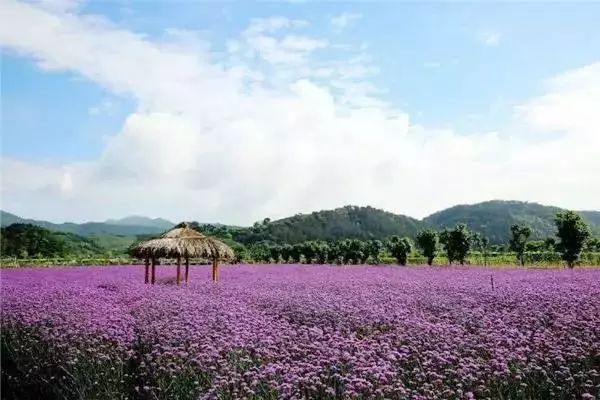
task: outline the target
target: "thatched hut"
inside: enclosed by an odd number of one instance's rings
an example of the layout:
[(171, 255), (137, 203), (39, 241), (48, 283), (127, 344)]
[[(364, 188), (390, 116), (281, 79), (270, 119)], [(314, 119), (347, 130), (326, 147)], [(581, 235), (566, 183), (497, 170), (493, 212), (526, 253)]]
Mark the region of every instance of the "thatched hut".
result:
[[(160, 258), (177, 258), (177, 284), (179, 285), (181, 281), (181, 261), (185, 259), (185, 282), (188, 283), (189, 279), (189, 262), (190, 258), (206, 258), (212, 260), (212, 277), (213, 281), (217, 281), (219, 277), (219, 262), (233, 259), (235, 256), (233, 250), (224, 243), (214, 238), (206, 236), (191, 228), (186, 222), (179, 224), (158, 238), (152, 239), (136, 244), (129, 249), (130, 254), (138, 258), (145, 260), (145, 283), (155, 283), (155, 271), (156, 261)], [(151, 277), (149, 277), (150, 271), (151, 264)]]

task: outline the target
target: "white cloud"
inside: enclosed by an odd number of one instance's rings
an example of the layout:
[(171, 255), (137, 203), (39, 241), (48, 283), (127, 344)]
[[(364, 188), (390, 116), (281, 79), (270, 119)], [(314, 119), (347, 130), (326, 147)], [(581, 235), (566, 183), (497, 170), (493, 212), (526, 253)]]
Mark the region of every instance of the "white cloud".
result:
[(300, 64), (306, 61), (306, 58), (314, 51), (326, 47), (327, 43), (325, 41), (305, 36), (285, 34), (281, 36), (281, 32), (291, 29), (298, 29), (308, 26), (308, 22), (301, 20), (294, 20), (283, 17), (270, 17), (272, 18), (253, 19), (249, 27), (244, 31), (243, 36), (246, 46), (244, 49), (239, 42), (229, 42), (229, 52), (235, 52), (244, 51), (244, 54), (251, 56), (256, 54), (266, 61), (273, 64)]
[(561, 74), (545, 83), (546, 93), (534, 98), (519, 106), (517, 110), (524, 119), (539, 131), (562, 132), (569, 135), (576, 135), (588, 138), (600, 138), (600, 62)]
[(84, 0), (30, 0), (30, 2), (50, 11), (56, 11), (60, 12), (67, 11), (72, 11), (76, 10), (80, 7)]
[[(45, 70), (72, 71), (116, 93), (133, 97), (138, 105), (116, 134), (108, 138), (100, 157), (79, 163), (38, 163), (2, 158), (2, 208), (30, 217), (61, 219), (102, 219), (130, 214), (158, 215), (175, 220), (190, 219), (239, 223), (350, 204), (367, 204), (419, 217), (451, 204), (501, 198), (534, 200), (575, 208), (597, 207), (600, 161), (593, 154), (600, 129), (595, 114), (580, 110), (597, 109), (599, 71), (593, 66), (551, 80), (543, 93), (517, 107), (519, 118), (532, 129), (569, 131), (564, 136), (531, 140), (530, 136), (504, 135), (494, 132), (466, 135), (411, 124), (409, 116), (381, 100), (380, 91), (364, 79), (373, 71), (338, 71), (340, 65), (366, 66), (365, 57), (358, 57), (353, 64), (344, 59), (325, 67), (305, 55), (315, 48), (315, 43), (284, 31), (305, 26), (283, 19), (255, 20), (240, 38), (231, 39), (240, 45), (225, 59), (210, 52), (210, 46), (189, 46), (189, 35), (153, 40), (118, 27), (98, 17), (55, 13), (30, 5), (4, 1), (0, 5), (4, 21), (0, 26), (0, 44), (35, 60)], [(251, 37), (271, 37), (288, 51), (305, 54), (300, 65), (282, 68), (287, 79), (250, 68), (246, 57), (248, 30)]]
[(488, 47), (494, 47), (499, 45), (501, 41), (502, 37), (502, 34), (498, 32), (488, 31), (480, 33), (478, 38), (481, 44)]
[(335, 31), (340, 31), (346, 28), (358, 20), (362, 18), (362, 14), (350, 13), (343, 13), (330, 19), (330, 22)]

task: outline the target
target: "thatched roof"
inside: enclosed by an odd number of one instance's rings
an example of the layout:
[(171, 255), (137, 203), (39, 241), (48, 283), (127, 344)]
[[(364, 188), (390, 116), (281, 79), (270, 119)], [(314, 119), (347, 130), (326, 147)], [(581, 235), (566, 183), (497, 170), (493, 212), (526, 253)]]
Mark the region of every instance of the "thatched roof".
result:
[(186, 223), (181, 223), (162, 235), (158, 238), (139, 243), (130, 248), (129, 253), (134, 256), (140, 258), (157, 258), (164, 257), (175, 258), (179, 257), (186, 258), (206, 258), (222, 260), (232, 260), (235, 256), (233, 250), (224, 243), (214, 238), (206, 236), (193, 229)]

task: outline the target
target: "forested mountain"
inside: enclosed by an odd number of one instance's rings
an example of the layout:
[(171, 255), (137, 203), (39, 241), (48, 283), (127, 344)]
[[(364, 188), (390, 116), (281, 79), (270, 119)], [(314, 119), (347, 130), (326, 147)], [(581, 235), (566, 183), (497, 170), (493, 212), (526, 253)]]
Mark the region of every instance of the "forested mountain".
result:
[(579, 212), (586, 221), (589, 224), (594, 228), (600, 233), (600, 211), (581, 211)]
[[(384, 239), (392, 235), (414, 237), (418, 231), (428, 227), (439, 229), (454, 226), (458, 223), (466, 223), (470, 229), (481, 233), (489, 238), (492, 243), (507, 243), (511, 224), (521, 224), (529, 226), (533, 230), (532, 239), (545, 238), (555, 234), (554, 217), (561, 208), (525, 202), (496, 200), (469, 205), (458, 205), (433, 214), (421, 220), (388, 212), (371, 207), (346, 206), (332, 210), (317, 211), (307, 214), (301, 214), (273, 221), (266, 219), (249, 227), (236, 227), (217, 224), (196, 224), (204, 233), (217, 236), (227, 240), (231, 244), (249, 244), (263, 242), (280, 244), (304, 242), (308, 240), (371, 239)], [(45, 221), (27, 220), (6, 212), (0, 212), (2, 227), (17, 223), (26, 223), (38, 226), (54, 231), (70, 233), (85, 237), (102, 248), (117, 253), (123, 253), (130, 244), (139, 239), (158, 235), (173, 226), (172, 222), (159, 218), (153, 219), (137, 216), (103, 222), (92, 222), (80, 224), (70, 223), (56, 224)], [(600, 211), (580, 211), (596, 235), (600, 235)]]
[(423, 223), (413, 218), (402, 215), (398, 215), (371, 207), (346, 206), (338, 209), (313, 212), (309, 214), (300, 214), (290, 217), (274, 221), (266, 220), (249, 228), (235, 231), (232, 237), (237, 241), (243, 243), (253, 243), (263, 241), (278, 243), (296, 243), (308, 240), (335, 240), (348, 238), (357, 239), (381, 239), (393, 235), (399, 235), (414, 236), (423, 225)]
[[(541, 204), (516, 201), (505, 201), (495, 200), (469, 205), (459, 205), (434, 213), (422, 221), (437, 228), (453, 227), (458, 223), (465, 223), (472, 230), (479, 232), (490, 239), (491, 243), (506, 243), (510, 235), (510, 226), (514, 224), (522, 224), (530, 227), (532, 231), (532, 239), (542, 239), (555, 234), (554, 215), (563, 209), (557, 207), (540, 205)], [(595, 232), (600, 228), (600, 211), (586, 211), (580, 213)]]
[[(345, 238), (368, 239), (382, 239), (394, 235), (414, 237), (417, 231), (427, 228), (441, 229), (454, 226), (459, 223), (466, 223), (471, 230), (476, 231), (489, 238), (492, 243), (507, 243), (510, 235), (510, 226), (514, 224), (528, 225), (532, 230), (532, 239), (541, 239), (555, 235), (554, 217), (562, 208), (526, 202), (494, 200), (475, 204), (454, 206), (431, 215), (421, 220), (391, 213), (370, 207), (347, 206), (333, 210), (321, 211), (299, 215), (274, 221), (266, 220), (249, 228), (232, 230), (232, 238), (244, 244), (265, 241), (277, 243), (295, 243), (313, 239), (334, 240)], [(600, 234), (600, 211), (582, 211), (580, 212), (595, 234)]]
[(7, 227), (0, 228), (0, 233), (1, 255), (7, 257), (63, 257), (71, 255), (94, 255), (102, 253), (105, 250), (92, 240), (69, 233), (51, 231), (47, 229), (29, 224), (15, 223)]

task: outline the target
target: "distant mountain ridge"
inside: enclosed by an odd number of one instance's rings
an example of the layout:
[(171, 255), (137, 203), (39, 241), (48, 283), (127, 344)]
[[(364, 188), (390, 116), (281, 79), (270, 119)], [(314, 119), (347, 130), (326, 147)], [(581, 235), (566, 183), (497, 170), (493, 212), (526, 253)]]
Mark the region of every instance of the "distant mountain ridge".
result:
[[(370, 207), (349, 206), (297, 215), (273, 221), (267, 220), (250, 227), (238, 227), (216, 224), (211, 225), (230, 230), (232, 239), (239, 243), (248, 244), (264, 241), (276, 243), (293, 243), (309, 240), (335, 240), (345, 238), (368, 239), (382, 239), (394, 235), (414, 237), (418, 231), (427, 228), (443, 229), (461, 223), (467, 224), (469, 228), (488, 237), (492, 243), (505, 243), (509, 240), (510, 226), (516, 223), (530, 226), (533, 232), (532, 239), (544, 238), (555, 234), (554, 217), (561, 208), (534, 203), (515, 201), (493, 200), (474, 204), (454, 206), (432, 214), (420, 220)], [(2, 211), (0, 215), (0, 220), (2, 227), (14, 223), (28, 223), (56, 231), (72, 233), (86, 237), (101, 238), (108, 243), (110, 238), (117, 236), (132, 241), (139, 235), (156, 235), (172, 227), (174, 223), (161, 218), (150, 218), (139, 216), (132, 216), (120, 219), (110, 219), (104, 222), (72, 223), (57, 224), (45, 221), (30, 220)], [(600, 211), (579, 211), (596, 235), (600, 234)]]
[(157, 228), (164, 230), (170, 229), (176, 224), (165, 219), (159, 218), (150, 218), (142, 216), (133, 215), (119, 219), (109, 219), (104, 222), (109, 225), (130, 226), (139, 226)]
[[(99, 235), (112, 235), (129, 236), (153, 234), (160, 233), (175, 225), (166, 220), (160, 219), (152, 219), (144, 217), (130, 217), (134, 219), (124, 218), (120, 220), (108, 220), (111, 222), (97, 222), (75, 223), (68, 222), (59, 224), (41, 220), (26, 219), (4, 211), (0, 211), (0, 226), (7, 226), (16, 223), (20, 223), (29, 224), (42, 227), (52, 231), (71, 233), (82, 236)], [(137, 222), (134, 224), (128, 224), (127, 221)]]

